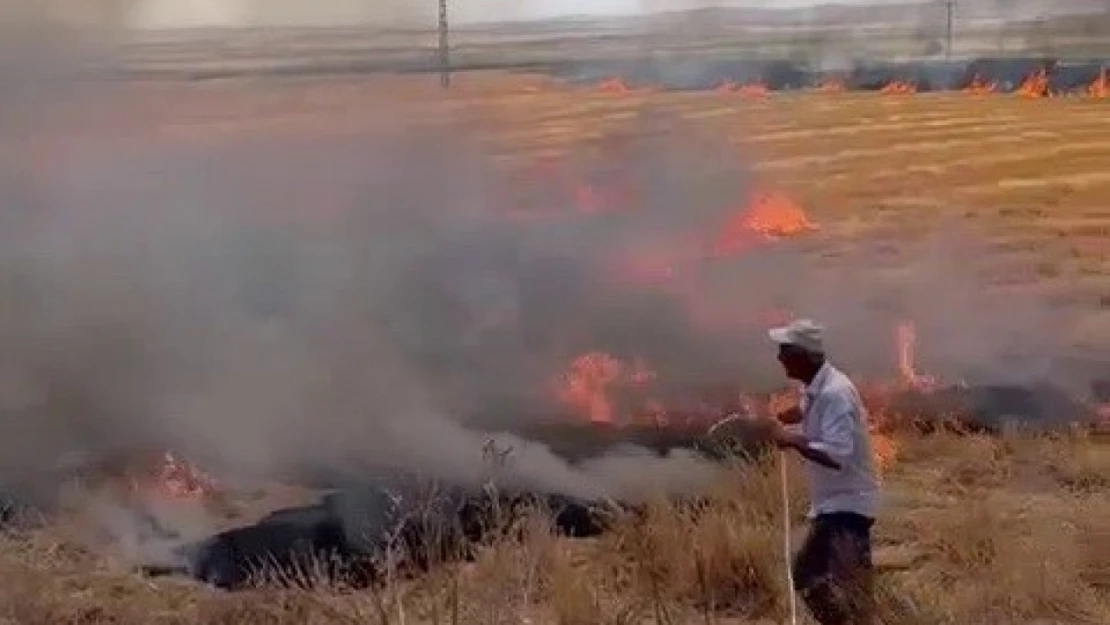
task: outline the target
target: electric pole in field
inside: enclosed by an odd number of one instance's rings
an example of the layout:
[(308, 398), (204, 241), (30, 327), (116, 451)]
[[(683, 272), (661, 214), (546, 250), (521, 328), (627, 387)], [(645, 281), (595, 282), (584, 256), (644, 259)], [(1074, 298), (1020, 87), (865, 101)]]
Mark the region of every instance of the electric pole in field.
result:
[(445, 89), (450, 88), (451, 76), (449, 46), (448, 0), (438, 0), (438, 45), (440, 69), (440, 77), (441, 87)]
[(956, 0), (946, 0), (946, 36), (945, 55), (946, 61), (951, 61), (953, 52), (954, 26), (954, 21), (956, 4)]

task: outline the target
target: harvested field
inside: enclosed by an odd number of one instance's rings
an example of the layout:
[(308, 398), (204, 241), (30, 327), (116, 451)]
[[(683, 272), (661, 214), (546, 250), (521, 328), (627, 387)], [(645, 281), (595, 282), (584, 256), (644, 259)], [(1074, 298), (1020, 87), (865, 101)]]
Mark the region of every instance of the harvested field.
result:
[[(731, 93), (619, 92), (555, 85), (538, 78), (475, 73), (457, 76), (457, 87), (445, 95), (427, 78), (315, 79), (129, 84), (130, 110), (90, 111), (101, 122), (69, 133), (63, 125), (34, 137), (36, 164), (44, 169), (88, 159), (142, 155), (144, 146), (219, 151), (255, 141), (290, 151), (324, 138), (372, 142), (375, 133), (398, 119), (375, 114), (403, 103), (404, 122), (433, 129), (443, 121), (470, 129), (507, 172), (525, 172), (532, 161), (574, 153), (604, 163), (622, 126), (645, 117), (719, 139), (739, 163), (747, 163), (755, 183), (791, 199), (813, 225), (797, 245), (832, 281), (856, 250), (878, 246), (883, 254), (867, 270), (906, 280), (936, 264), (954, 284), (972, 275), (985, 291), (1043, 299), (1068, 310), (1075, 323), (1052, 332), (1077, 349), (1110, 350), (1110, 119), (1105, 98), (1024, 99), (1013, 95), (834, 93), (784, 93), (753, 97)], [(599, 538), (571, 540), (555, 536), (543, 522), (524, 521), (524, 531), (479, 547), (474, 562), (438, 567), (413, 579), (390, 579), (381, 590), (259, 590), (227, 595), (192, 582), (143, 578), (124, 557), (95, 549), (77, 519), (11, 533), (0, 540), (0, 622), (157, 624), (308, 623), (522, 623), (574, 625), (641, 622), (737, 624), (786, 621), (777, 459), (749, 466), (735, 467), (718, 487), (708, 510), (697, 516), (663, 501)], [(928, 436), (897, 430), (886, 441), (894, 449), (884, 469), (888, 506), (877, 526), (884, 621), (891, 624), (1108, 623), (1110, 613), (1110, 445), (1095, 434)], [(255, 200), (287, 211), (328, 215), (323, 182)], [(971, 241), (972, 256), (951, 258), (951, 248), (928, 249), (948, 236)], [(260, 502), (224, 501), (243, 519), (261, 516)], [(800, 524), (804, 501), (799, 479), (794, 479), (791, 519)]]

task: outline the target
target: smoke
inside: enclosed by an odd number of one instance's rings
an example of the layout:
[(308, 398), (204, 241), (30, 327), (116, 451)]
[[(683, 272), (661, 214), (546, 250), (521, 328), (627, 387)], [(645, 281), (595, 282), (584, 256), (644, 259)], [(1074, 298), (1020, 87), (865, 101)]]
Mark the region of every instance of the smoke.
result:
[[(315, 467), (354, 475), (407, 468), (460, 483), (489, 479), (488, 440), (513, 450), (505, 479), (517, 486), (590, 497), (628, 495), (648, 488), (688, 492), (713, 470), (689, 456), (661, 458), (633, 450), (573, 467), (541, 444), (509, 433), (519, 424), (563, 412), (552, 399), (548, 382), (577, 355), (595, 349), (644, 360), (660, 373), (659, 397), (679, 401), (707, 386), (780, 378), (757, 318), (772, 307), (822, 319), (833, 331), (834, 357), (853, 367), (891, 370), (893, 321), (913, 315), (942, 349), (937, 359), (955, 369), (1012, 363), (1006, 327), (1046, 357), (1057, 348), (1041, 328), (1061, 326), (1060, 312), (1031, 302), (1024, 309), (982, 297), (981, 282), (940, 262), (953, 257), (948, 237), (909, 274), (881, 275), (876, 252), (863, 246), (836, 259), (810, 254), (805, 243), (783, 242), (713, 267), (687, 262), (747, 197), (750, 177), (732, 145), (650, 108), (618, 132), (572, 155), (566, 164), (632, 193), (633, 211), (512, 222), (502, 215), (522, 192), (542, 187), (542, 180), (514, 180), (462, 114), (425, 126), (406, 120), (411, 102), (384, 92), (366, 112), (373, 129), (340, 134), (297, 127), (250, 130), (252, 119), (221, 126), (220, 103), (233, 101), (243, 84), (184, 91), (170, 102), (157, 86), (126, 87), (87, 72), (88, 46), (58, 47), (55, 26), (38, 20), (5, 59), (0, 96), (4, 188), (0, 233), (0, 481), (17, 484), (70, 458), (103, 458), (141, 448), (172, 448), (231, 474), (273, 476)], [(616, 266), (641, 256), (682, 267), (699, 294), (663, 291), (613, 277)], [(690, 308), (701, 301), (735, 319), (726, 332), (691, 321)], [(106, 65), (108, 45), (98, 41), (98, 68)]]
[[(525, 420), (549, 412), (552, 401), (544, 384), (606, 324), (616, 327), (620, 310), (597, 322), (589, 317), (614, 305), (595, 273), (616, 236), (660, 238), (670, 226), (662, 221), (637, 229), (588, 230), (578, 223), (535, 229), (514, 225), (493, 214), (511, 191), (489, 155), (454, 122), (428, 131), (409, 127), (400, 110), (375, 112), (381, 125), (396, 131), (344, 138), (261, 136), (208, 148), (204, 142), (159, 140), (144, 120), (161, 102), (87, 71), (88, 46), (57, 47), (58, 23), (35, 18), (4, 69), (4, 194), (1, 332), (5, 348), (0, 361), (1, 475), (11, 485), (59, 467), (157, 447), (178, 449), (236, 474), (275, 475), (315, 466), (347, 471), (413, 469), (451, 480), (478, 483), (490, 473), (482, 451), (489, 438), (514, 448), (510, 478), (527, 487), (587, 496), (613, 495), (617, 485), (598, 472), (569, 466), (541, 445), (465, 423)], [(696, 195), (667, 183), (674, 162), (655, 164), (658, 203)], [(653, 328), (629, 318), (629, 341)], [(643, 458), (641, 471), (667, 461)], [(666, 154), (664, 145), (642, 155)]]

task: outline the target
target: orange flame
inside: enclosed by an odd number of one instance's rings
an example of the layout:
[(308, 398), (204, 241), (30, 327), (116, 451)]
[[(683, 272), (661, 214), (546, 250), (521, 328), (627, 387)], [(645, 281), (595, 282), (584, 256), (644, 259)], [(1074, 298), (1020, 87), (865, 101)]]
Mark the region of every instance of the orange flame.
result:
[(1108, 75), (1108, 69), (1103, 67), (1098, 76), (1087, 88), (1087, 93), (1090, 97), (1099, 98), (1110, 98), (1110, 75)]
[(875, 464), (880, 472), (890, 467), (897, 458), (899, 449), (896, 441), (892, 436), (879, 430), (872, 420), (869, 425), (872, 447), (872, 453), (875, 460)]
[[(880, 422), (870, 410), (869, 405), (868, 416), (868, 428), (871, 439), (872, 453), (877, 468), (881, 471), (889, 467), (897, 457), (898, 449), (897, 443), (891, 435), (883, 431)], [(775, 415), (781, 414), (793, 407), (799, 406), (798, 392), (788, 391), (773, 394), (768, 398), (765, 405), (770, 414)], [(750, 398), (746, 398), (745, 405), (750, 405)], [(752, 408), (747, 408), (750, 412)]]
[(743, 96), (754, 97), (763, 97), (769, 95), (771, 90), (766, 84), (761, 81), (743, 84), (737, 84), (730, 80), (724, 80), (714, 89), (719, 93), (736, 93)]
[(166, 451), (159, 457), (158, 464), (152, 473), (141, 478), (132, 478), (132, 490), (168, 499), (196, 499), (218, 491), (218, 482), (191, 463), (174, 455), (172, 452)]
[(897, 331), (898, 363), (902, 381), (911, 388), (919, 390), (926, 390), (935, 388), (938, 382), (934, 377), (917, 373), (915, 366), (916, 344), (916, 327), (912, 321), (904, 321), (898, 324)]
[(917, 86), (913, 81), (892, 80), (881, 88), (880, 93), (890, 95), (896, 95), (915, 94), (918, 90)]
[(620, 77), (611, 77), (600, 82), (597, 86), (598, 91), (617, 95), (624, 95), (628, 94), (632, 91)]
[(734, 214), (728, 219), (713, 246), (713, 255), (718, 257), (733, 255), (747, 249), (754, 240), (772, 240), (798, 235), (818, 228), (808, 218), (803, 209), (784, 193), (772, 190), (762, 190), (754, 193), (747, 206), (742, 210)]
[(771, 90), (767, 85), (761, 82), (741, 85), (737, 88), (737, 91), (740, 95), (748, 97), (764, 97), (769, 95)]
[(974, 95), (987, 95), (995, 93), (998, 87), (997, 83), (988, 81), (977, 74), (973, 78), (969, 84), (962, 89), (963, 93)]
[(846, 90), (846, 86), (842, 78), (836, 77), (829, 77), (818, 82), (815, 88), (818, 92), (827, 93), (840, 93)]
[(1025, 78), (1015, 92), (1018, 96), (1028, 98), (1044, 98), (1050, 96), (1048, 75), (1046, 69), (1042, 67)]
[(574, 191), (575, 207), (578, 211), (589, 214), (603, 213), (626, 209), (633, 204), (629, 200), (627, 191), (618, 185), (598, 185), (587, 183), (575, 185)]
[(1096, 414), (1098, 418), (1095, 427), (1095, 432), (1098, 434), (1103, 434), (1110, 435), (1110, 403), (1105, 403), (1096, 406)]
[(595, 351), (581, 355), (573, 360), (568, 371), (558, 376), (555, 385), (556, 397), (563, 403), (596, 424), (614, 425), (616, 421), (616, 401), (613, 395), (623, 389), (643, 387), (655, 379), (657, 374), (638, 359), (627, 363), (605, 352)]

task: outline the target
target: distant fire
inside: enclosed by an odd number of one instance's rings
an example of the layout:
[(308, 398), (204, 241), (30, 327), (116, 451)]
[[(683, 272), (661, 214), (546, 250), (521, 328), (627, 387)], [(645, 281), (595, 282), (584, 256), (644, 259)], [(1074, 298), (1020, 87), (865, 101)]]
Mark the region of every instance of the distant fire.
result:
[(988, 81), (977, 74), (973, 78), (969, 84), (961, 90), (964, 93), (974, 95), (987, 95), (995, 93), (998, 87), (997, 83)]
[(847, 88), (842, 78), (836, 77), (830, 77), (820, 80), (815, 87), (816, 91), (824, 93), (840, 93), (846, 91)]
[(736, 83), (730, 80), (725, 80), (718, 84), (716, 91), (720, 93), (734, 93), (745, 96), (754, 97), (761, 97), (769, 95), (771, 91), (770, 87), (760, 80), (752, 83)]
[(1110, 98), (1110, 74), (1106, 68), (1102, 68), (1095, 80), (1087, 87), (1087, 93), (1090, 97), (1101, 98)]
[(619, 77), (611, 77), (600, 82), (597, 86), (598, 92), (620, 95), (625, 95), (631, 93), (632, 89)]
[(1046, 68), (1041, 68), (1024, 79), (1015, 92), (1019, 96), (1027, 98), (1045, 98), (1051, 95), (1049, 88), (1049, 80)]
[(885, 94), (892, 95), (914, 94), (918, 92), (918, 87), (913, 81), (893, 80), (888, 83), (881, 88), (880, 93)]
[[(1012, 92), (1019, 97), (1038, 99), (1063, 95), (1064, 91), (1053, 92), (1050, 83), (1050, 68), (1041, 67), (1023, 78)], [(776, 90), (762, 80), (744, 83), (725, 78), (714, 85), (713, 90), (721, 94), (735, 94), (751, 97), (766, 97)], [(1001, 93), (1005, 90), (998, 81), (977, 73), (971, 79), (969, 83), (961, 87), (949, 86), (933, 86), (942, 89), (950, 89), (964, 94), (984, 96)], [(1086, 85), (1080, 85), (1066, 93), (1102, 99), (1110, 97), (1110, 70), (1103, 67), (1092, 82)], [(887, 95), (911, 95), (922, 92), (922, 85), (916, 80), (904, 78), (893, 78), (878, 88), (879, 93)], [(810, 86), (814, 91), (824, 93), (840, 93), (850, 90), (844, 76), (824, 76)], [(596, 83), (597, 90), (603, 93), (628, 94), (636, 91), (620, 77), (610, 77)]]

